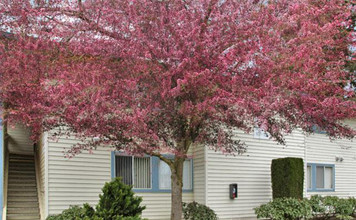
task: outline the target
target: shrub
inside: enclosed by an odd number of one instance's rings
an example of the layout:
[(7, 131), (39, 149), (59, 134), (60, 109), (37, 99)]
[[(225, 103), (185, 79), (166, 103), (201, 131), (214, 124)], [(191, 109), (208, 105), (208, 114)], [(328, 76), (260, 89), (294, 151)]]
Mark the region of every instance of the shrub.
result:
[(276, 220), (290, 220), (307, 219), (312, 216), (311, 208), (310, 204), (306, 201), (293, 198), (277, 198), (272, 201), (257, 208), (255, 208), (255, 212), (258, 218), (266, 218)]
[(60, 214), (47, 217), (47, 220), (89, 220), (93, 219), (94, 214), (94, 210), (90, 205), (86, 203), (83, 207), (76, 206), (72, 206), (68, 209), (65, 210)]
[(312, 212), (313, 216), (317, 216), (315, 217), (322, 215), (324, 216), (326, 212), (326, 208), (323, 203), (323, 197), (322, 197), (319, 195), (314, 195), (309, 199), (309, 203), (312, 209)]
[(193, 202), (189, 203), (183, 203), (183, 209), (184, 219), (187, 220), (217, 220), (217, 216), (213, 210), (206, 206), (202, 204), (200, 204), (196, 202)]
[(142, 212), (145, 208), (145, 206), (139, 206), (143, 199), (140, 197), (134, 196), (134, 192), (132, 190), (132, 186), (127, 185), (122, 182), (120, 178), (115, 178), (112, 182), (106, 183), (102, 189), (103, 194), (98, 196), (100, 197), (98, 205), (96, 207), (96, 211), (95, 216), (101, 217), (104, 220), (120, 219), (120, 218), (129, 216), (133, 217), (141, 215)]
[(352, 197), (350, 197), (349, 200), (353, 208), (353, 210), (352, 215), (355, 216), (356, 214), (356, 198)]
[(317, 195), (313, 195), (310, 199), (306, 199), (300, 200), (292, 198), (283, 198), (276, 199), (255, 209), (255, 214), (256, 212), (258, 218), (265, 218), (279, 220), (286, 219), (307, 219), (313, 217), (316, 219), (333, 219), (346, 220), (355, 219), (352, 217), (355, 213), (356, 207), (356, 198), (351, 198), (345, 199), (334, 196), (328, 196), (324, 197)]
[(132, 186), (125, 185), (120, 178), (117, 178), (112, 181), (108, 183), (106, 183), (102, 189), (103, 194), (99, 195), (100, 199), (95, 211), (87, 202), (83, 207), (76, 206), (72, 206), (68, 209), (64, 210), (61, 214), (57, 215), (49, 216), (46, 220), (143, 220), (140, 216), (145, 207), (140, 205), (142, 198), (134, 196), (134, 194), (132, 190)]
[(272, 185), (273, 195), (273, 199), (280, 198), (289, 198), (289, 197), (301, 199), (303, 198), (304, 169), (303, 160), (300, 158), (281, 158), (272, 160), (271, 171)]

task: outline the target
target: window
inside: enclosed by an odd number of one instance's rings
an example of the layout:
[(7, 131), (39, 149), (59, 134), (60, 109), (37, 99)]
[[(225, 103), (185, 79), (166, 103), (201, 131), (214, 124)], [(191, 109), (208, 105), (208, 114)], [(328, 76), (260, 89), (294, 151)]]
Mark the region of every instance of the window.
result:
[(270, 137), (269, 133), (260, 128), (256, 127), (254, 127), (254, 138), (261, 139), (269, 139)]
[[(124, 183), (129, 185), (133, 185), (134, 191), (139, 192), (171, 192), (171, 172), (169, 166), (158, 158), (156, 157), (135, 157), (121, 154), (117, 152), (112, 152), (111, 167), (111, 177), (121, 177)], [(185, 161), (183, 167), (183, 192), (189, 192), (193, 191), (193, 160), (190, 159)]]
[(120, 156), (116, 156), (116, 177), (122, 177), (122, 179), (124, 183), (129, 185), (133, 185), (134, 188), (141, 189), (147, 189), (151, 188), (151, 162), (149, 157), (144, 157)]
[[(159, 188), (162, 189), (171, 189), (171, 171), (169, 167), (164, 161), (160, 161), (159, 164)], [(184, 160), (183, 171), (183, 189), (187, 190), (192, 189), (192, 177), (191, 160), (186, 160), (185, 162)]]
[(334, 165), (326, 164), (308, 164), (307, 167), (307, 181), (308, 191), (334, 191), (335, 189), (335, 167)]
[(313, 125), (311, 129), (313, 133), (318, 134), (326, 134), (327, 132), (323, 130), (318, 126), (317, 125)]

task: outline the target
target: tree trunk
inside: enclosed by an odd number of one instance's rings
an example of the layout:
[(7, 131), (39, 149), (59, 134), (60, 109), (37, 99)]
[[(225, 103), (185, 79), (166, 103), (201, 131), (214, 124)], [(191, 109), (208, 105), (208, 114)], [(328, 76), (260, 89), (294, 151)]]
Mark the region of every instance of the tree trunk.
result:
[(175, 158), (173, 166), (171, 166), (171, 174), (172, 172), (171, 179), (171, 220), (181, 220), (182, 218), (182, 194), (183, 180), (182, 182), (183, 176), (183, 170), (184, 158)]

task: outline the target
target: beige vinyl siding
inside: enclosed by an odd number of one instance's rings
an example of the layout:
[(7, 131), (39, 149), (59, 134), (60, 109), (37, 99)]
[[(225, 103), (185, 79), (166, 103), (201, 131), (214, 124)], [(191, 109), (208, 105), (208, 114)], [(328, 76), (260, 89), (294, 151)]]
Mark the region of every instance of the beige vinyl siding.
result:
[[(170, 219), (171, 203), (171, 194), (169, 193), (137, 193), (137, 195), (142, 196), (143, 200), (142, 204), (147, 206), (145, 211), (144, 209), (142, 216), (143, 218), (147, 218), (150, 220), (166, 220)], [(183, 193), (183, 201), (186, 202), (190, 202), (194, 200), (194, 196), (193, 193)]]
[(20, 124), (16, 124), (15, 126), (9, 125), (8, 128), (7, 132), (9, 136), (8, 143), (8, 147), (9, 153), (18, 154), (34, 155), (33, 154), (34, 152), (33, 143), (30, 138), (30, 130), (26, 127), (25, 126)]
[(84, 202), (93, 205), (97, 204), (98, 197), (105, 182), (109, 182), (111, 178), (110, 173), (111, 165), (110, 148), (98, 148), (92, 155), (85, 151), (72, 158), (65, 158), (63, 153), (79, 142), (75, 137), (60, 137), (56, 139), (49, 137), (48, 140), (48, 193), (48, 215), (57, 214), (68, 208), (71, 205), (82, 205)]
[[(253, 208), (269, 201), (272, 197), (270, 172), (271, 160), (276, 158), (287, 157), (295, 157), (304, 158), (304, 135), (300, 132), (295, 132), (286, 138), (286, 146), (279, 145), (275, 142), (271, 140), (253, 138), (253, 134), (246, 134), (242, 132), (236, 131), (235, 136), (245, 142), (248, 147), (246, 154), (234, 156), (223, 155), (222, 153), (209, 150), (207, 162), (208, 169), (207, 180), (207, 190), (208, 200), (207, 205), (215, 211), (220, 219), (246, 219), (255, 217)], [(229, 198), (229, 183), (238, 183), (238, 198), (234, 200)]]
[(206, 184), (206, 165), (205, 154), (206, 150), (207, 149), (202, 146), (194, 146), (192, 152), (193, 150), (193, 177), (194, 197), (194, 201), (199, 202), (197, 203), (205, 204), (206, 196), (205, 190)]
[[(308, 196), (315, 194), (326, 195), (335, 195), (343, 197), (356, 196), (356, 144), (355, 140), (351, 141), (346, 139), (330, 141), (329, 137), (324, 134), (314, 134), (306, 137), (307, 153), (307, 159), (308, 163), (335, 164), (335, 192), (307, 192)], [(356, 121), (349, 121), (346, 123), (356, 129)], [(342, 157), (344, 161), (340, 162), (336, 162), (336, 157)]]
[[(84, 151), (75, 157), (70, 159), (64, 158), (64, 151), (68, 150), (73, 145), (79, 142), (75, 137), (61, 137), (56, 140), (49, 138), (48, 167), (49, 179), (48, 177), (49, 200), (49, 215), (57, 214), (71, 205), (81, 205), (86, 202), (92, 205), (97, 204), (99, 197), (97, 196), (101, 193), (101, 189), (105, 183), (111, 180), (111, 149), (107, 147), (102, 147), (95, 150), (90, 154)], [(143, 213), (143, 218), (156, 219), (170, 219), (171, 193), (139, 193), (136, 195), (143, 196), (143, 204), (147, 206)], [(188, 202), (193, 201), (193, 193), (183, 193), (183, 200)]]

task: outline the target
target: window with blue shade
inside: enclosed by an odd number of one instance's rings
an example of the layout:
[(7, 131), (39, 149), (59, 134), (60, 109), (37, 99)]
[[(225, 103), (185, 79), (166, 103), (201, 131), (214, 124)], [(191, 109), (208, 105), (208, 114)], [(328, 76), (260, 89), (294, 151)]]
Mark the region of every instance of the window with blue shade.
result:
[(307, 166), (307, 191), (312, 192), (320, 192), (331, 191), (335, 191), (335, 165), (333, 164), (324, 164), (312, 163), (308, 163)]
[(318, 126), (317, 125), (313, 125), (311, 131), (312, 129), (313, 133), (320, 134), (327, 134), (327, 132), (323, 130)]
[[(123, 182), (129, 185), (133, 185), (133, 190), (136, 192), (171, 192), (171, 172), (169, 166), (163, 161), (156, 157), (135, 157), (116, 152), (112, 152), (111, 163), (111, 174), (112, 178), (117, 177), (122, 177)], [(193, 192), (193, 159), (188, 159), (184, 162), (183, 175), (183, 192)]]

